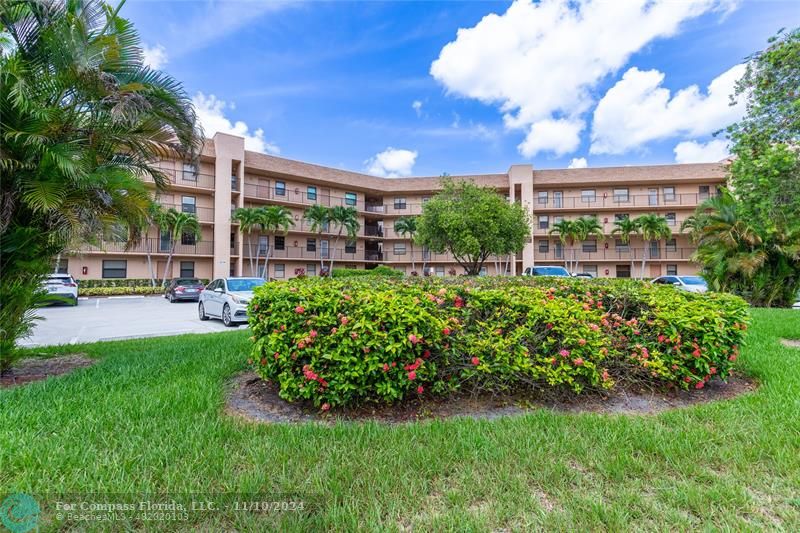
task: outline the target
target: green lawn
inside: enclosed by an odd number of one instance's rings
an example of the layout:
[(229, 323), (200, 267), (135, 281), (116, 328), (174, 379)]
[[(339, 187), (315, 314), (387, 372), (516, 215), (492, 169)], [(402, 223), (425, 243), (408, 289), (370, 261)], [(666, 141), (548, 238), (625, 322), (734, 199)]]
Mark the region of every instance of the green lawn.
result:
[(99, 364), (68, 376), (0, 392), (0, 493), (22, 491), (34, 494), (78, 492), (127, 493), (295, 492), (305, 495), (311, 503), (308, 512), (261, 515), (241, 512), (196, 514), (186, 527), (310, 530), (399, 529), (431, 530), (628, 529), (686, 530), (699, 528), (800, 530), (800, 350), (781, 346), (779, 337), (800, 338), (800, 311), (757, 310), (739, 366), (763, 383), (756, 393), (736, 399), (653, 416), (568, 415), (539, 410), (529, 415), (490, 421), (455, 419), (392, 427), (373, 423), (344, 423), (334, 427), (250, 425), (222, 415), (224, 381), (243, 368), (250, 346), (246, 332), (102, 343), (69, 348), (103, 359)]

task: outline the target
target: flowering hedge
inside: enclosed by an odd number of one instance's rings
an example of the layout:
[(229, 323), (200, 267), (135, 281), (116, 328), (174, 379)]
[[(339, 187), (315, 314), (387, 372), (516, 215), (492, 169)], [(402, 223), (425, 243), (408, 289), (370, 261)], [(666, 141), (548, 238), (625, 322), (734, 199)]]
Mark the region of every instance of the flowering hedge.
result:
[(655, 286), (634, 281), (530, 278), (492, 278), (462, 279), (416, 278), (396, 280), (333, 278), (269, 283), (257, 290), (249, 311), (254, 347), (250, 362), (262, 378), (278, 382), (281, 396), (288, 401), (307, 400), (326, 411), (332, 406), (347, 406), (366, 401), (395, 402), (414, 395), (445, 394), (461, 390), (507, 392), (546, 387), (564, 388), (578, 393), (586, 389), (609, 389), (620, 383), (637, 382), (661, 386), (702, 388), (711, 378), (726, 378), (748, 324), (747, 304), (738, 297), (722, 294), (697, 295), (668, 286)]

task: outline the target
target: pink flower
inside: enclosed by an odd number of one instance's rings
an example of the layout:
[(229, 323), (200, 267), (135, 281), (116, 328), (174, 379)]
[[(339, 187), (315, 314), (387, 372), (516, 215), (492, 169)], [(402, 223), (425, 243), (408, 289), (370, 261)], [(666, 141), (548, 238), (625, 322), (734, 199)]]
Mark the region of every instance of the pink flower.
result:
[(577, 358), (573, 360), (573, 364), (577, 366), (579, 366), (583, 365), (584, 361), (582, 358)]
[(305, 310), (306, 309), (302, 306), (299, 306), (295, 307), (295, 312), (298, 314), (303, 314)]
[(567, 357), (570, 355), (570, 351), (565, 349), (561, 349), (559, 353), (562, 357)]
[(421, 342), (421, 338), (420, 338), (413, 334), (409, 334), (408, 336), (408, 340), (413, 344), (415, 345)]
[(351, 334), (351, 338), (354, 339), (358, 338), (358, 334), (356, 332), (352, 332)]
[(306, 345), (304, 341), (302, 341), (302, 340), (298, 342), (297, 345), (298, 348), (301, 349), (305, 348)]
[(423, 353), (423, 357), (427, 359), (428, 358), (432, 355), (431, 354), (430, 350), (425, 350)]
[(547, 323), (545, 327), (546, 327), (547, 331), (548, 330), (554, 329), (552, 328), (554, 327), (552, 323)]
[(714, 375), (718, 372), (717, 371), (716, 367), (711, 367), (709, 370), (709, 374)]
[(346, 317), (342, 317), (341, 319), (341, 323), (342, 325), (346, 325), (349, 321), (350, 320)]
[(368, 347), (363, 347), (363, 351), (366, 355), (367, 354), (370, 352), (370, 348)]
[(338, 328), (334, 327), (331, 330), (331, 334), (336, 334), (338, 330)]
[(455, 299), (454, 304), (456, 308), (461, 308), (464, 306), (464, 302), (462, 298), (459, 296), (458, 295)]
[(696, 389), (702, 389), (704, 386), (705, 382), (703, 381), (699, 381), (695, 386)]
[(412, 370), (408, 374), (408, 379), (413, 381), (416, 377), (416, 372)]
[(422, 385), (418, 386), (417, 391), (418, 394), (422, 394), (424, 391), (424, 389)]
[(593, 323), (589, 325), (589, 326), (592, 331), (597, 331), (601, 328), (596, 324)]
[(344, 294), (343, 297), (346, 301), (348, 301), (352, 299), (352, 297), (350, 295), (346, 294)]
[(442, 330), (442, 332), (445, 336), (449, 336), (451, 332), (450, 328), (446, 327)]
[(734, 354), (728, 357), (729, 361), (736, 361), (737, 357), (736, 354)]
[(607, 381), (611, 378), (610, 377), (607, 370), (605, 369), (604, 369), (601, 376), (603, 381)]
[(579, 339), (578, 343), (582, 346), (585, 346), (587, 342), (585, 339)]
[(282, 331), (286, 331), (286, 325), (281, 325), (280, 330)]
[(480, 363), (480, 361), (478, 357), (472, 357), (471, 362), (474, 366), (478, 366)]
[(383, 367), (383, 371), (385, 372), (389, 371), (390, 368), (388, 364), (384, 363)]
[(313, 338), (317, 337), (317, 331), (315, 330), (311, 330), (309, 334), (310, 337)]
[(330, 404), (326, 402), (327, 403), (322, 404), (321, 409), (323, 411), (328, 411), (330, 408)]
[(666, 336), (662, 334), (658, 336), (657, 339), (659, 343), (663, 343), (665, 341), (666, 337)]
[(697, 358), (701, 357), (701, 352), (699, 348), (696, 348), (692, 353), (693, 356)]
[(438, 293), (441, 297), (442, 296), (446, 295), (446, 289), (442, 288), (438, 291)]

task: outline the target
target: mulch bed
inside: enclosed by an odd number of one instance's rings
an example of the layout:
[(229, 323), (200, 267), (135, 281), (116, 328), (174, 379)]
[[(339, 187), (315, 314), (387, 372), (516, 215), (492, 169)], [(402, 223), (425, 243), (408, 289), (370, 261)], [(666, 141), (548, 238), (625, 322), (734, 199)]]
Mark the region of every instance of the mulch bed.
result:
[(98, 361), (87, 357), (83, 354), (79, 353), (48, 358), (29, 358), (19, 361), (7, 372), (0, 375), (0, 388), (8, 388), (46, 379), (50, 377), (63, 375), (80, 368), (84, 368), (94, 364)]
[(757, 386), (754, 380), (731, 375), (726, 383), (716, 379), (701, 390), (683, 391), (615, 391), (607, 395), (591, 394), (561, 396), (557, 398), (539, 399), (528, 396), (464, 396), (445, 398), (430, 397), (411, 400), (390, 406), (369, 406), (323, 413), (309, 404), (287, 402), (279, 397), (277, 384), (264, 382), (255, 373), (247, 372), (235, 376), (229, 384), (225, 412), (250, 422), (269, 423), (292, 423), (315, 422), (329, 424), (338, 420), (359, 421), (373, 421), (397, 424), (429, 419), (439, 419), (455, 417), (468, 417), (478, 419), (493, 419), (505, 416), (520, 415), (535, 409), (544, 408), (559, 412), (574, 413), (591, 412), (595, 413), (648, 415), (668, 410), (731, 398), (753, 391)]

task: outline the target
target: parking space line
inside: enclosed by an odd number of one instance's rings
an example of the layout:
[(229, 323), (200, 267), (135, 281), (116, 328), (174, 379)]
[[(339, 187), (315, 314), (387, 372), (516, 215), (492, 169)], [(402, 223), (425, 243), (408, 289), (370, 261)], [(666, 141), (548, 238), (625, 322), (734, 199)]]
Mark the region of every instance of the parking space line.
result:
[(99, 297), (96, 301), (96, 308), (99, 308), (100, 304), (100, 300)]

